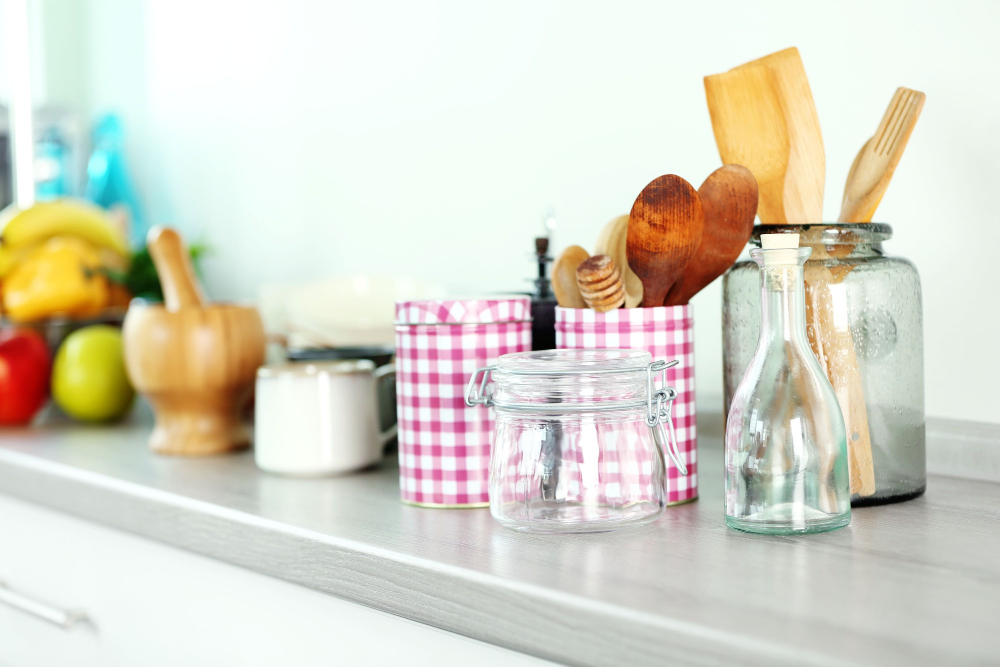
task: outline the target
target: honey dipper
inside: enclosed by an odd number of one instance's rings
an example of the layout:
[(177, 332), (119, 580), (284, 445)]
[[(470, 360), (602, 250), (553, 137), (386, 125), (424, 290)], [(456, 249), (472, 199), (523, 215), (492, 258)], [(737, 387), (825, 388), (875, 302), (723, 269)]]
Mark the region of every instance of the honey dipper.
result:
[(580, 264), (577, 269), (577, 280), (580, 292), (586, 304), (598, 312), (606, 312), (621, 307), (625, 301), (625, 290), (620, 270), (609, 255), (595, 255)]

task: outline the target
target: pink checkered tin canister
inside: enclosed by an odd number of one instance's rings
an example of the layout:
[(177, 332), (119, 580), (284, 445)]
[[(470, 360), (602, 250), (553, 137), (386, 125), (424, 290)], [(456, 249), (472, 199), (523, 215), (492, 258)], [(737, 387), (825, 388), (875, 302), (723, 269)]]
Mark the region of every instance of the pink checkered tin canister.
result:
[(683, 306), (617, 309), (602, 313), (592, 309), (577, 309), (557, 307), (555, 319), (557, 349), (586, 349), (619, 348), (642, 350), (650, 353), (653, 359), (677, 360), (680, 364), (666, 370), (666, 382), (679, 393), (673, 403), (672, 414), (679, 452), (688, 469), (688, 475), (683, 475), (667, 456), (667, 505), (676, 505), (696, 499), (698, 495), (697, 482), (697, 453), (692, 306), (688, 304)]
[(396, 366), (399, 460), (401, 499), (406, 503), (430, 507), (485, 507), (489, 505), (488, 486), (491, 446), (495, 418), (485, 406), (466, 407), (464, 395), (469, 376), (478, 368), (494, 364), (500, 355), (531, 350), (530, 297), (493, 297), (480, 299), (400, 301), (396, 305)]

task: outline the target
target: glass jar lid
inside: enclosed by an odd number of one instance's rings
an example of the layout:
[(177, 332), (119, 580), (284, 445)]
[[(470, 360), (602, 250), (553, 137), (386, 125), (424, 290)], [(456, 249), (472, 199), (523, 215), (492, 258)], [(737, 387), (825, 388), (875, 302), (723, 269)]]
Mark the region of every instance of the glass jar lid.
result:
[(599, 373), (624, 373), (636, 371), (644, 371), (652, 359), (650, 353), (641, 350), (621, 349), (560, 349), (506, 354), (499, 357), (495, 373), (518, 375), (553, 375)]
[(549, 350), (509, 354), (500, 356), (491, 374), (493, 384), (490, 402), (496, 409), (555, 412), (559, 411), (602, 410), (636, 408), (646, 406), (649, 389), (649, 368), (653, 357), (646, 351), (621, 349)]

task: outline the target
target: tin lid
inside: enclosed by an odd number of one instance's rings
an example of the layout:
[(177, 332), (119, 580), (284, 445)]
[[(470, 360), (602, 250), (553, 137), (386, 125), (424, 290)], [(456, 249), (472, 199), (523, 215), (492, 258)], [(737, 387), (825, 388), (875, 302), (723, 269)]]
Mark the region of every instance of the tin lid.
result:
[(433, 324), (463, 324), (517, 322), (526, 322), (531, 320), (531, 304), (529, 296), (496, 296), (487, 298), (414, 300), (396, 301), (396, 325)]
[(369, 359), (379, 366), (389, 363), (395, 352), (394, 348), (390, 346), (372, 345), (368, 346), (313, 347), (289, 348), (287, 352), (288, 361), (297, 362), (316, 362), (340, 360)]
[(266, 378), (288, 376), (317, 376), (323, 374), (335, 374), (370, 373), (375, 370), (375, 364), (371, 360), (363, 359), (349, 360), (318, 362), (291, 362), (267, 364), (257, 368), (257, 378)]

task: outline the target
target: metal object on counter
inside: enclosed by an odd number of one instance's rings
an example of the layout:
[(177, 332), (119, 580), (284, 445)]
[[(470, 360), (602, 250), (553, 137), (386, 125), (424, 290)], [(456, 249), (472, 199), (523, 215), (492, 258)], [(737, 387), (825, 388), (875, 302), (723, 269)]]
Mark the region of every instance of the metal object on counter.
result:
[(537, 237), (535, 241), (538, 275), (534, 282), (535, 288), (531, 296), (532, 340), (532, 350), (553, 349), (555, 345), (555, 332), (554, 328), (556, 300), (552, 290), (551, 282), (547, 276), (548, 266), (554, 259), (548, 254), (549, 246), (549, 237)]
[(77, 624), (89, 621), (89, 617), (84, 611), (75, 609), (67, 610), (57, 608), (14, 591), (4, 581), (0, 580), (0, 601), (12, 607), (58, 626), (64, 629), (71, 629)]
[[(852, 504), (856, 506), (906, 500), (924, 493), (926, 482), (922, 307), (920, 280), (915, 267), (909, 261), (886, 255), (881, 244), (892, 236), (892, 227), (879, 223), (839, 224), (793, 225), (772, 225), (755, 228), (751, 242), (758, 246), (761, 233), (799, 232), (802, 245), (812, 247), (813, 254), (805, 266), (807, 298), (819, 305), (826, 304), (832, 313), (827, 318), (842, 327), (853, 347), (862, 388), (874, 475), (874, 492), (867, 495), (852, 492)], [(755, 351), (760, 325), (758, 298), (758, 266), (752, 261), (737, 263), (724, 278), (723, 326), (725, 405), (727, 413), (737, 386)], [(816, 346), (815, 308), (807, 308), (807, 326), (811, 345)], [(848, 447), (864, 438), (857, 428), (848, 428)], [(850, 388), (845, 387), (841, 399), (842, 410)], [(812, 285), (815, 276), (833, 278)], [(844, 417), (851, 422), (849, 410)]]
[(676, 392), (665, 384), (665, 371), (679, 362), (653, 361), (649, 353), (637, 350), (597, 349), (536, 351), (501, 356), (494, 365), (475, 370), (465, 392), (466, 405), (491, 407), (497, 416), (490, 472), (490, 508), (495, 519), (507, 527), (524, 531), (558, 533), (605, 531), (654, 521), (666, 507), (664, 452), (685, 476), (688, 472), (679, 452), (671, 417), (671, 405)]
[(393, 346), (372, 345), (368, 346), (316, 347), (291, 348), (287, 351), (288, 361), (303, 362), (344, 360), (369, 359), (377, 366), (382, 366), (391, 362), (394, 354)]
[(379, 432), (378, 386), (395, 376), (395, 366), (385, 365), (377, 369), (372, 361), (365, 359), (308, 363), (269, 364), (258, 368), (255, 401), (255, 459), (259, 468), (271, 472), (294, 475), (321, 475), (343, 473), (368, 467), (381, 459), (384, 445), (395, 435), (396, 426)]
[(489, 501), (488, 490), (489, 463), (494, 424), (491, 412), (483, 407), (467, 408), (464, 401), (464, 390), (470, 370), (494, 363), (500, 355), (531, 350), (530, 300), (527, 296), (474, 299), (400, 301), (396, 307), (396, 343), (398, 436), (401, 499), (406, 503), (432, 507), (486, 507)]

